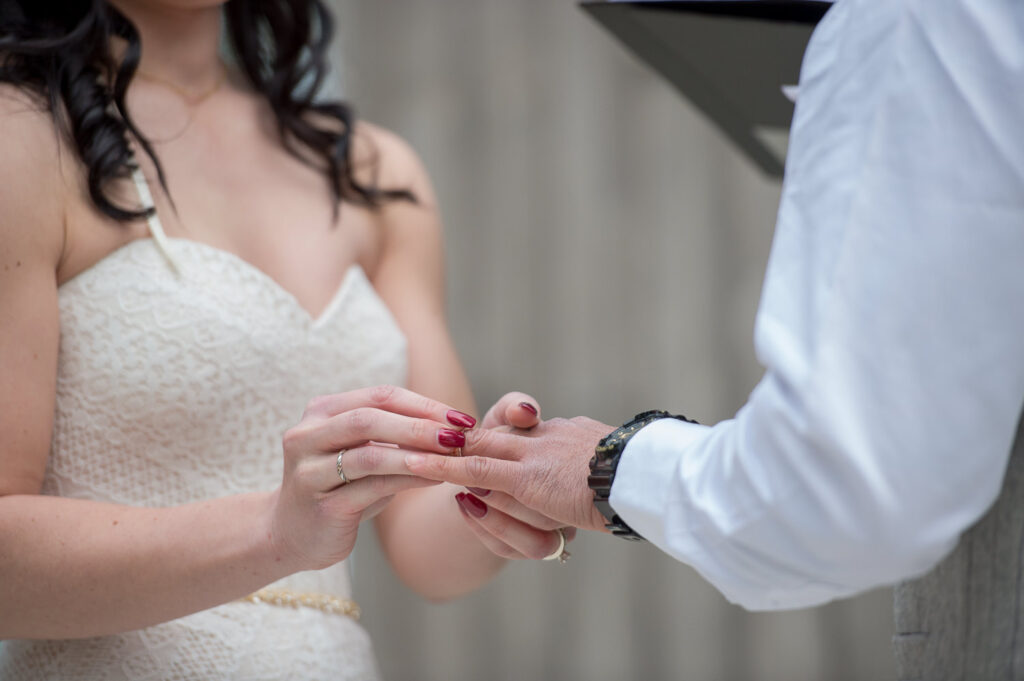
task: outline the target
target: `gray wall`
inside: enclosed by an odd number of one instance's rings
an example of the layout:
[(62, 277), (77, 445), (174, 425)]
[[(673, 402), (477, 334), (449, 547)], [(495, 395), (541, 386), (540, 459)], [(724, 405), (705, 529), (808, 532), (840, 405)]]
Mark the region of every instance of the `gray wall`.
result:
[[(446, 220), (451, 325), (482, 408), (509, 388), (536, 394), (548, 416), (585, 414), (616, 425), (640, 410), (656, 407), (680, 411), (709, 424), (733, 415), (761, 375), (752, 348), (752, 328), (779, 197), (780, 185), (759, 175), (688, 104), (636, 62), (569, 0), (335, 0), (340, 33), (339, 60), (344, 92), (365, 117), (398, 131), (416, 147), (433, 176)], [(521, 679), (868, 680), (892, 678), (890, 594), (887, 590), (815, 610), (753, 615), (729, 604), (693, 571), (649, 547), (591, 535), (576, 540), (569, 565), (515, 563), (480, 593), (442, 606), (424, 604), (395, 581), (368, 532), (363, 534), (355, 563), (357, 594), (388, 680)]]

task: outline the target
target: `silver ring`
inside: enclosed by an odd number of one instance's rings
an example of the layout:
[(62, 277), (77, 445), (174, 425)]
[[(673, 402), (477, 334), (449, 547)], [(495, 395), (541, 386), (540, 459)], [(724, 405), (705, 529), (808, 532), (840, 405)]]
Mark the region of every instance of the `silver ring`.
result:
[(542, 559), (543, 561), (558, 560), (561, 564), (565, 564), (571, 556), (569, 552), (565, 550), (566, 544), (566, 538), (564, 530), (559, 527), (556, 531), (559, 537), (559, 546), (549, 555)]
[(341, 480), (343, 485), (350, 483), (343, 470), (343, 455), (349, 450), (343, 449), (338, 453), (336, 465), (336, 469), (338, 476)]

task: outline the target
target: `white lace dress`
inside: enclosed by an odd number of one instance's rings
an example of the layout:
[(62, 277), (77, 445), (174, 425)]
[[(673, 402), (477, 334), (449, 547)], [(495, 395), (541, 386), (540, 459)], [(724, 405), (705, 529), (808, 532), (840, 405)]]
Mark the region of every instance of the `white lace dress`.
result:
[[(165, 506), (277, 487), (282, 475), (281, 435), (298, 420), (311, 396), (384, 383), (402, 384), (406, 369), (405, 339), (358, 265), (350, 269), (328, 308), (315, 320), (269, 276), (232, 254), (193, 241), (163, 238), (158, 221), (151, 222), (154, 239), (134, 240), (59, 288), (61, 331), (54, 433), (44, 493), (139, 506)], [(307, 607), (291, 608), (262, 603), (234, 602), (163, 624), (119, 635), (76, 640), (10, 640), (0, 644), (0, 679), (104, 679), (204, 679), (377, 679), (378, 673), (367, 634), (352, 618)], [(349, 573), (344, 563), (323, 571), (298, 573), (272, 586), (350, 597)]]

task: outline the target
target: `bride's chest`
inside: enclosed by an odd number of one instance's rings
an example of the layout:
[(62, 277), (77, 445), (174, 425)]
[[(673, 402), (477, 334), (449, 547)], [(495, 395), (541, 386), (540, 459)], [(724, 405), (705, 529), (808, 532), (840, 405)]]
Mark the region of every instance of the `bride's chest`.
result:
[(172, 238), (167, 247), (182, 271), (174, 273), (152, 240), (135, 241), (117, 250), (60, 288), (61, 340), (58, 371), (58, 398), (78, 402), (96, 399), (116, 406), (119, 420), (144, 422), (166, 433), (215, 421), (259, 417), (275, 432), (298, 418), (306, 401), (316, 395), (378, 384), (404, 382), (406, 365), (405, 338), (359, 266), (349, 268), (324, 310), (314, 317), (293, 296), (264, 273), (230, 253), (199, 243)]
[[(163, 230), (169, 237), (197, 241), (235, 255), (275, 280), (313, 315), (325, 308), (338, 284), (351, 266), (357, 265), (372, 277), (384, 250), (384, 227), (376, 214), (365, 208), (344, 202), (336, 207), (325, 173), (294, 158), (277, 145), (241, 144), (229, 153), (211, 142), (205, 150), (199, 142), (172, 145), (159, 150), (169, 195), (159, 183), (156, 167), (144, 154), (138, 160)], [(69, 197), (66, 250), (57, 279), (68, 281), (134, 240), (148, 236), (145, 220), (116, 224), (94, 210), (84, 193)], [(124, 207), (136, 208), (141, 203), (131, 180), (125, 180), (118, 188)]]

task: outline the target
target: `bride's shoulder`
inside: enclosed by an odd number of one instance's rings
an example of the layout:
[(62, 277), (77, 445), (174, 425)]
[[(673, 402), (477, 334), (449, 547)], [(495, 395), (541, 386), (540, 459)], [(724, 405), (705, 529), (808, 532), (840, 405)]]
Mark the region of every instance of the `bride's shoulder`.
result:
[(65, 184), (63, 180), (59, 136), (50, 113), (38, 99), (10, 84), (0, 83), (0, 207), (0, 238), (9, 246), (14, 243), (50, 250), (58, 255), (63, 246)]
[(41, 99), (16, 86), (6, 83), (0, 83), (0, 148), (4, 149), (0, 157), (0, 171), (17, 175), (29, 175), (38, 179), (58, 168), (58, 140), (52, 116)]
[(392, 131), (368, 121), (358, 121), (354, 129), (352, 152), (352, 168), (355, 179), (361, 183), (371, 184), (386, 190), (407, 190), (415, 196), (417, 204), (423, 207), (433, 207), (435, 203), (434, 191), (424, 164), (412, 145)]
[(370, 123), (358, 123), (353, 138), (353, 173), (357, 181), (372, 184), (380, 189), (405, 190), (412, 194), (414, 201), (399, 199), (386, 201), (373, 213), (382, 245), (371, 279), (387, 301), (387, 291), (401, 291), (404, 297), (411, 291), (418, 291), (439, 300), (443, 297), (443, 277), (439, 276), (443, 260), (443, 242), (441, 222), (433, 189), (423, 163), (410, 144), (394, 133)]

